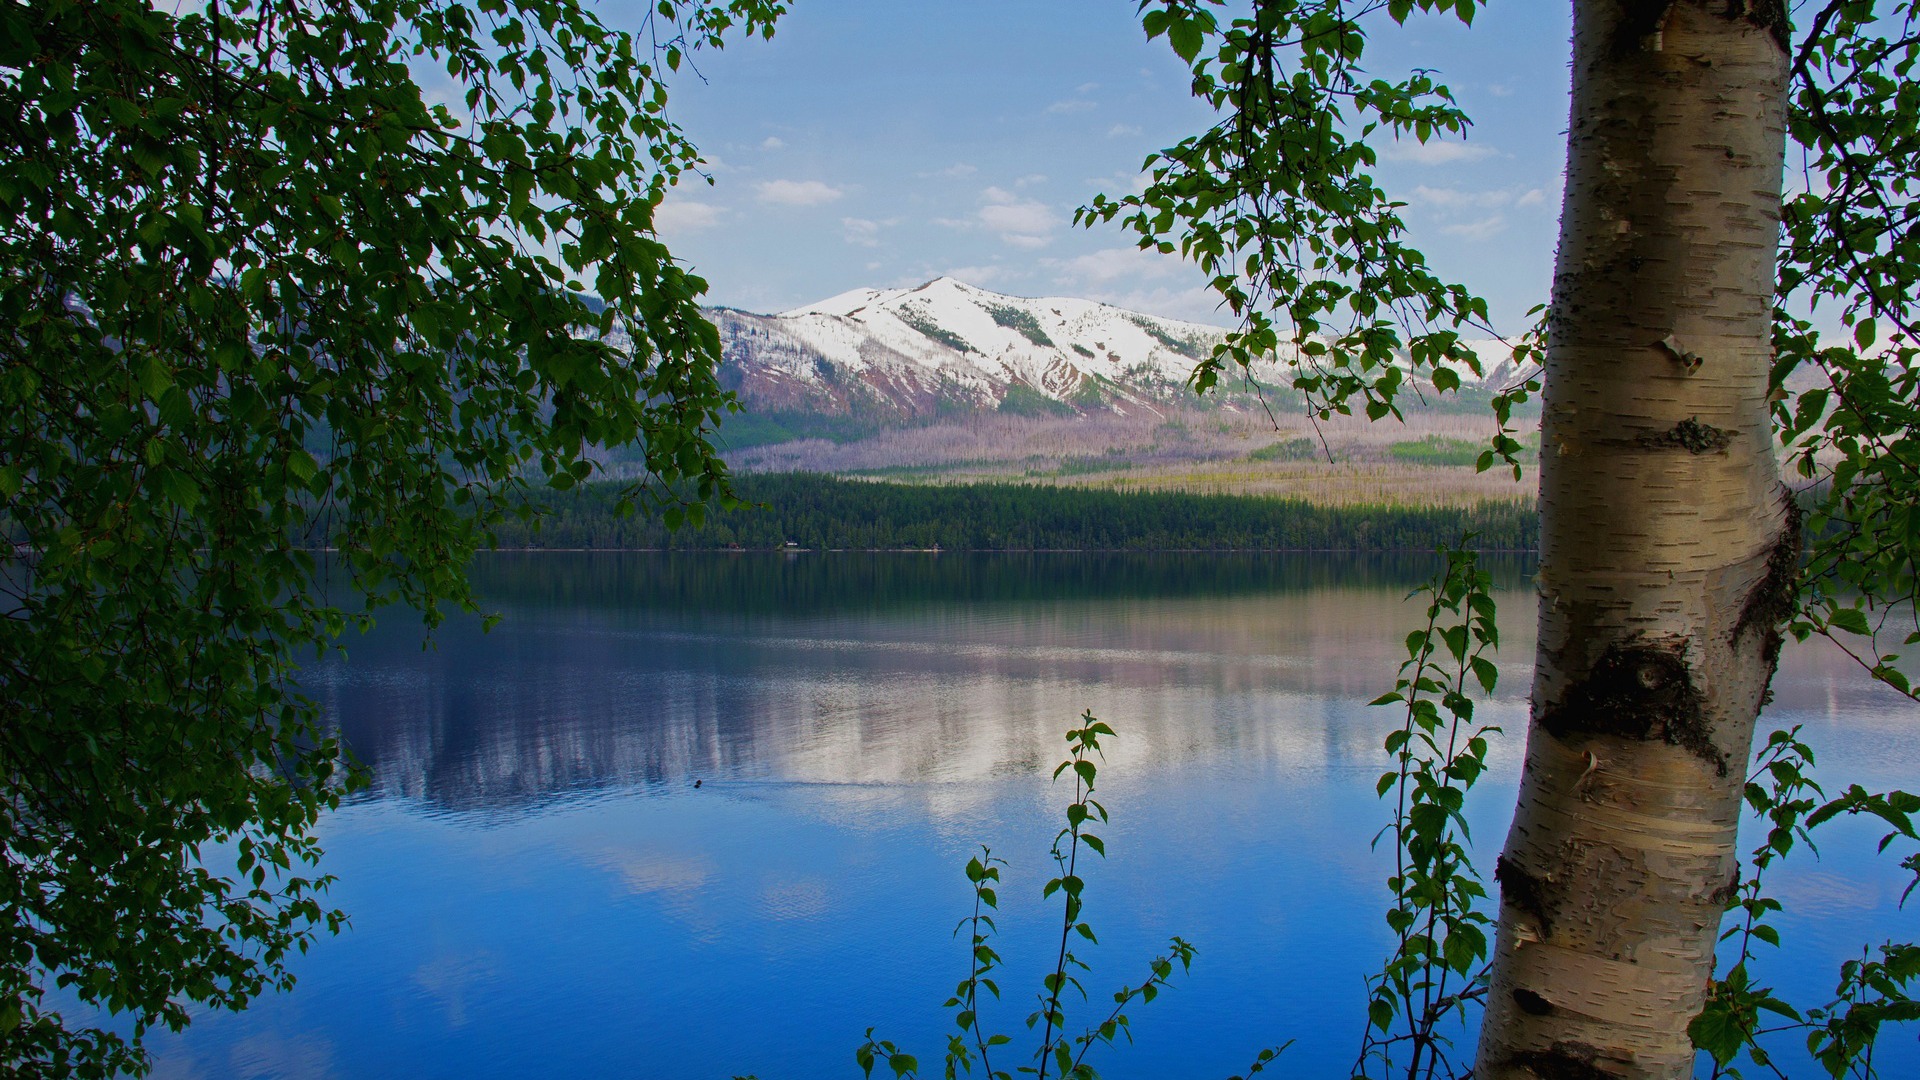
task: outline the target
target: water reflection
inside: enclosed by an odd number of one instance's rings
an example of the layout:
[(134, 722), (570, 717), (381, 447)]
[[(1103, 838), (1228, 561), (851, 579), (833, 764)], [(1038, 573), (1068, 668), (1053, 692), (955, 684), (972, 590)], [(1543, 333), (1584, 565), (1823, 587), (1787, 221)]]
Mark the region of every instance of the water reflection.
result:
[[(1383, 957), (1385, 853), (1369, 846), (1388, 813), (1373, 794), (1389, 712), (1363, 705), (1390, 685), (1418, 610), (1403, 599), (1434, 559), (1306, 556), (808, 556), (502, 556), (480, 565), (479, 584), (504, 621), (491, 635), (456, 623), (423, 653), (418, 631), (393, 622), (302, 679), (373, 771), (373, 788), (322, 823), (336, 902), (354, 914), (353, 931), (299, 960), (300, 989), (160, 1039), (160, 1076), (786, 1076), (851, 1075), (851, 1049), (869, 1024), (927, 1053), (944, 1044), (943, 998), (958, 975), (951, 929), (967, 893), (958, 869), (982, 841), (1009, 858), (1001, 950), (1011, 963), (1006, 1028), (1018, 1028), (1051, 918), (1038, 899), (1061, 797), (1046, 781), (1068, 722), (1088, 707), (1121, 728), (1102, 776), (1115, 815), (1092, 889), (1101, 941), (1093, 992), (1139, 978), (1138, 964), (1177, 931), (1202, 947), (1196, 973), (1141, 1017), (1137, 1046), (1100, 1064), (1115, 1079), (1229, 1075), (1260, 1046), (1298, 1037), (1282, 1075), (1342, 1075), (1357, 1044), (1361, 980)], [(1804, 1003), (1831, 986), (1834, 963), (1881, 935), (1920, 936), (1913, 911), (1896, 907), (1904, 877), (1870, 855), (1881, 829), (1840, 820), (1814, 861), (1799, 855), (1773, 873), (1789, 947), (1766, 977)], [(1802, 724), (1829, 777), (1908, 787), (1920, 747), (1911, 710), (1830, 651), (1790, 647), (1774, 687), (1773, 724)], [(1528, 565), (1494, 560), (1505, 635), (1502, 690), (1482, 716), (1509, 729), (1468, 811), (1482, 862), (1498, 849), (1510, 809), (1533, 645)], [(1912, 1038), (1901, 1034), (1880, 1059), (1885, 1075), (1920, 1075)]]
[[(962, 783), (1051, 767), (1066, 724), (1087, 708), (1124, 726), (1116, 761), (1168, 763), (1224, 757), (1287, 767), (1373, 763), (1377, 724), (1353, 722), (1353, 704), (1390, 685), (1411, 616), (1406, 583), (1433, 564), (1424, 558), (815, 555), (802, 557), (501, 557), (484, 563), (479, 585), (504, 622), (489, 635), (466, 623), (445, 629), (424, 653), (417, 630), (391, 626), (352, 647), (351, 661), (322, 664), (302, 679), (375, 775), (372, 798), (403, 797), (451, 811), (504, 811), (615, 787), (743, 782), (860, 785)], [(1500, 561), (1503, 608), (1527, 613), (1523, 563)], [(1508, 699), (1525, 690), (1524, 663), (1509, 665)], [(1529, 654), (1530, 640), (1510, 629), (1509, 660)]]

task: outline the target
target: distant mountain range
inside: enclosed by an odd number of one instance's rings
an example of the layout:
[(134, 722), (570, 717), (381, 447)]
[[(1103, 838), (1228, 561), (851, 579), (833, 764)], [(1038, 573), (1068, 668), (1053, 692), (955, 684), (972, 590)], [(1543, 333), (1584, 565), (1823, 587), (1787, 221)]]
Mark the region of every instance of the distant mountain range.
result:
[[(910, 424), (983, 409), (1033, 413), (1133, 412), (1175, 402), (1193, 369), (1226, 334), (1218, 327), (1157, 317), (1082, 299), (1013, 297), (941, 277), (914, 288), (855, 290), (778, 314), (764, 315), (723, 308), (709, 310), (723, 341), (722, 379), (752, 414), (864, 418), (883, 423)], [(1267, 386), (1285, 386), (1284, 369), (1277, 365), (1254, 374)]]

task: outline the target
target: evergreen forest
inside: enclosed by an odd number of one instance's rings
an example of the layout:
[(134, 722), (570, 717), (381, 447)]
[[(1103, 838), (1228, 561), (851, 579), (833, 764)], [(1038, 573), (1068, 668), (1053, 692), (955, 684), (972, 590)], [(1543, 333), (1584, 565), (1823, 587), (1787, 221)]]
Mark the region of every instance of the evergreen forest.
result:
[(1431, 550), (1468, 534), (1485, 550), (1532, 550), (1536, 545), (1538, 515), (1527, 500), (1493, 501), (1457, 507), (1319, 506), (1304, 501), (1261, 496), (1117, 491), (1017, 484), (922, 486), (798, 474), (742, 474), (734, 485), (747, 507), (706, 513), (700, 523), (669, 530), (658, 518), (623, 512), (624, 485), (610, 481), (542, 495), (542, 510), (507, 519), (493, 529), (494, 544), (501, 549), (570, 549), (765, 550), (789, 546), (819, 550), (941, 549), (983, 551), (1062, 550), (1114, 551), (1291, 550), (1350, 551)]

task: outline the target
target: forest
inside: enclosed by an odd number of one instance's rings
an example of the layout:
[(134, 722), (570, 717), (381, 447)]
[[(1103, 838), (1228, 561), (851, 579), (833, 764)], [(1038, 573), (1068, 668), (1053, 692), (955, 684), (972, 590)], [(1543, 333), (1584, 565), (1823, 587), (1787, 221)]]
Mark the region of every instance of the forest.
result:
[(1528, 501), (1487, 501), (1463, 507), (1325, 506), (1275, 497), (1153, 492), (1125, 492), (1016, 484), (925, 486), (850, 480), (815, 474), (742, 474), (734, 486), (749, 507), (709, 513), (701, 524), (670, 530), (657, 518), (619, 512), (625, 485), (607, 482), (542, 495), (542, 507), (494, 528), (492, 542), (501, 549), (656, 549), (683, 550), (804, 548), (864, 550), (929, 549), (988, 551), (1059, 550), (1117, 551), (1284, 550), (1357, 551), (1430, 550), (1470, 534), (1483, 550), (1533, 550), (1537, 541), (1537, 514)]

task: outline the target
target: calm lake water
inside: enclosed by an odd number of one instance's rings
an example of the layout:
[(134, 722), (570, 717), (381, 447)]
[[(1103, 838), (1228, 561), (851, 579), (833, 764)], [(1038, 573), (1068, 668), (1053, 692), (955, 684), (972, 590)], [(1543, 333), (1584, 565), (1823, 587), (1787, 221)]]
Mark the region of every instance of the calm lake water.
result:
[[(1058, 933), (1057, 908), (1038, 899), (1067, 792), (1047, 781), (1069, 725), (1088, 708), (1118, 729), (1101, 775), (1110, 856), (1087, 871), (1092, 1001), (1145, 976), (1147, 960), (1176, 932), (1200, 949), (1191, 974), (1133, 1018), (1137, 1044), (1093, 1059), (1109, 1078), (1220, 1078), (1243, 1070), (1259, 1048), (1293, 1039), (1277, 1075), (1345, 1076), (1359, 1043), (1364, 978), (1383, 959), (1385, 854), (1368, 848), (1389, 814), (1373, 794), (1393, 713), (1363, 704), (1390, 687), (1417, 611), (1402, 598), (1434, 560), (1316, 556), (596, 555), (492, 556), (477, 571), (500, 627), (448, 626), (429, 650), (397, 619), (304, 679), (375, 774), (372, 788), (323, 823), (334, 901), (353, 915), (352, 928), (297, 962), (298, 989), (155, 1040), (159, 1077), (849, 1077), (865, 1029), (908, 1045), (935, 1076), (950, 1020), (939, 1007), (967, 966), (952, 930), (970, 901), (962, 866), (982, 842), (1009, 861), (1002, 890), (1003, 1004), (989, 1018), (1019, 1035)], [(1769, 977), (1808, 995), (1831, 990), (1834, 964), (1869, 940), (1920, 937), (1894, 861), (1868, 858), (1878, 830), (1851, 820), (1833, 825), (1819, 859), (1799, 858), (1778, 875), (1789, 951)], [(1920, 757), (1920, 721), (1833, 654), (1791, 649), (1776, 684), (1773, 725), (1803, 724), (1829, 780), (1912, 787)], [(1499, 849), (1515, 783), (1532, 654), (1529, 565), (1495, 559), (1506, 643), (1501, 687), (1484, 714), (1508, 729), (1470, 815), (1484, 862)], [(1878, 1060), (1886, 1076), (1920, 1076), (1920, 1052), (1910, 1031), (1891, 1033)]]

